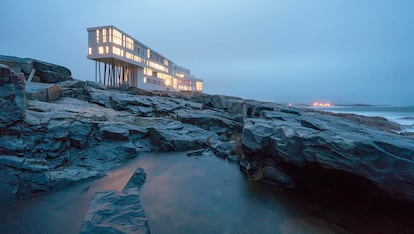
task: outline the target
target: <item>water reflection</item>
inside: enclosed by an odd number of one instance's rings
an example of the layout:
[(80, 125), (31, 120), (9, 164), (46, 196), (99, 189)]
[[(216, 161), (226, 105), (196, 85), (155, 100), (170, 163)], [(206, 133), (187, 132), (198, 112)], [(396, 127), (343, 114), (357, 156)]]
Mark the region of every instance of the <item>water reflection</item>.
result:
[(22, 200), (11, 203), (1, 204), (0, 209), (1, 224), (0, 227), (0, 233), (37, 233), (41, 234), (48, 233), (79, 233), (83, 220), (89, 207), (90, 202), (95, 192), (114, 189), (120, 192), (138, 166), (136, 159), (131, 161), (127, 164), (110, 172), (107, 176), (100, 179), (83, 182), (66, 189), (26, 200)]
[(336, 192), (328, 190), (322, 185), (313, 190), (287, 191), (271, 186), (247, 181), (236, 164), (230, 163), (214, 156), (186, 157), (184, 153), (169, 153), (159, 154), (151, 153), (129, 163), (123, 167), (112, 171), (109, 176), (96, 180), (81, 183), (64, 190), (38, 197), (9, 204), (1, 204), (0, 209), (1, 222), (0, 233), (78, 233), (94, 193), (98, 191), (114, 189), (120, 191), (138, 166), (143, 167), (147, 174), (147, 180), (141, 191), (143, 205), (149, 220), (152, 233), (299, 233), (414, 233), (414, 205), (410, 203), (374, 199), (369, 195), (363, 195), (357, 187), (352, 191), (338, 189)]
[(313, 216), (291, 199), (289, 194), (271, 187), (247, 181), (236, 165), (212, 156), (205, 156), (197, 158), (189, 158), (181, 154), (161, 154), (140, 158), (140, 164), (147, 173), (147, 180), (142, 189), (143, 206), (150, 221), (150, 228), (155, 233), (183, 233), (333, 233), (344, 232), (344, 230), (322, 219)]

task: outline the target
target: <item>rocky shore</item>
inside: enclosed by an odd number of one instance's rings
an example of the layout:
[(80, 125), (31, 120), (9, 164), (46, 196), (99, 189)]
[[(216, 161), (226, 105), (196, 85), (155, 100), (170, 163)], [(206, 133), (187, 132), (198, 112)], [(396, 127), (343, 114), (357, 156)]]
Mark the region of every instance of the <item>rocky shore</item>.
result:
[[(414, 201), (414, 139), (398, 134), (399, 126), (384, 119), (351, 115), (336, 115), (304, 109), (295, 108), (273, 103), (262, 102), (226, 96), (184, 92), (180, 93), (152, 92), (130, 87), (107, 88), (93, 82), (72, 79), (70, 69), (37, 60), (0, 56), (0, 200), (17, 199), (55, 190), (81, 180), (102, 176), (109, 170), (144, 152), (155, 151), (180, 151), (201, 149), (240, 164), (240, 169), (247, 174), (249, 179), (266, 182), (289, 189), (295, 189), (325, 180), (357, 181), (393, 199)], [(103, 199), (107, 196), (125, 197), (129, 194), (99, 194), (96, 199)], [(35, 78), (27, 81), (33, 68)], [(139, 193), (138, 189), (130, 192), (134, 196)]]

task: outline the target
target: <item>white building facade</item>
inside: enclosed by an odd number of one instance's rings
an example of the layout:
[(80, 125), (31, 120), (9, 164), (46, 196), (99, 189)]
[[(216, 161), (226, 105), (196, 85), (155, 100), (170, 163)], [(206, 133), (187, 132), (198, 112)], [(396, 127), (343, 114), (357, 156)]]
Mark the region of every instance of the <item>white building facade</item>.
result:
[(170, 60), (150, 48), (112, 25), (99, 27), (88, 28), (88, 53), (87, 58), (95, 61), (95, 81), (108, 86), (118, 86), (122, 84), (126, 84), (143, 89), (150, 90), (179, 91), (193, 91), (202, 92), (203, 88), (203, 81), (194, 77), (191, 73), (190, 70), (175, 64)]

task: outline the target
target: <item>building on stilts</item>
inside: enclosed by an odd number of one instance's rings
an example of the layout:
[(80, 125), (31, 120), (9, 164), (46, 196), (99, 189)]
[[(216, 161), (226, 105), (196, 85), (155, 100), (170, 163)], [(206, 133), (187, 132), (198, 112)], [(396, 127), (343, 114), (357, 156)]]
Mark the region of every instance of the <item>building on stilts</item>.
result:
[(88, 28), (88, 53), (87, 58), (95, 61), (95, 81), (107, 86), (119, 86), (123, 84), (148, 90), (181, 91), (191, 91), (202, 92), (203, 88), (203, 80), (198, 79), (191, 74), (190, 70), (177, 65), (168, 59), (114, 26), (104, 26)]

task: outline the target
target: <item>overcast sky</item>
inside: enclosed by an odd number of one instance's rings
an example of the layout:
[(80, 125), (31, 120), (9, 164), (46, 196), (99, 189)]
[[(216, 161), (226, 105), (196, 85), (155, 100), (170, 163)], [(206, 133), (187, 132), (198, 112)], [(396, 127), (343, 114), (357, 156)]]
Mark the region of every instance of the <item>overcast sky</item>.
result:
[(406, 105), (414, 105), (414, 1), (406, 0), (254, 0), (202, 0), (198, 1), (184, 0), (140, 0), (94, 1), (80, 0), (64, 1), (2, 0), (0, 22), (0, 54), (36, 58), (71, 68), (74, 78), (84, 80), (94, 80), (94, 63), (86, 59), (87, 47), (87, 27), (114, 25), (178, 64), (187, 67), (198, 77), (204, 79), (205, 93), (231, 95), (268, 101), (302, 103), (310, 103), (314, 101), (328, 101), (336, 103), (360, 103)]

